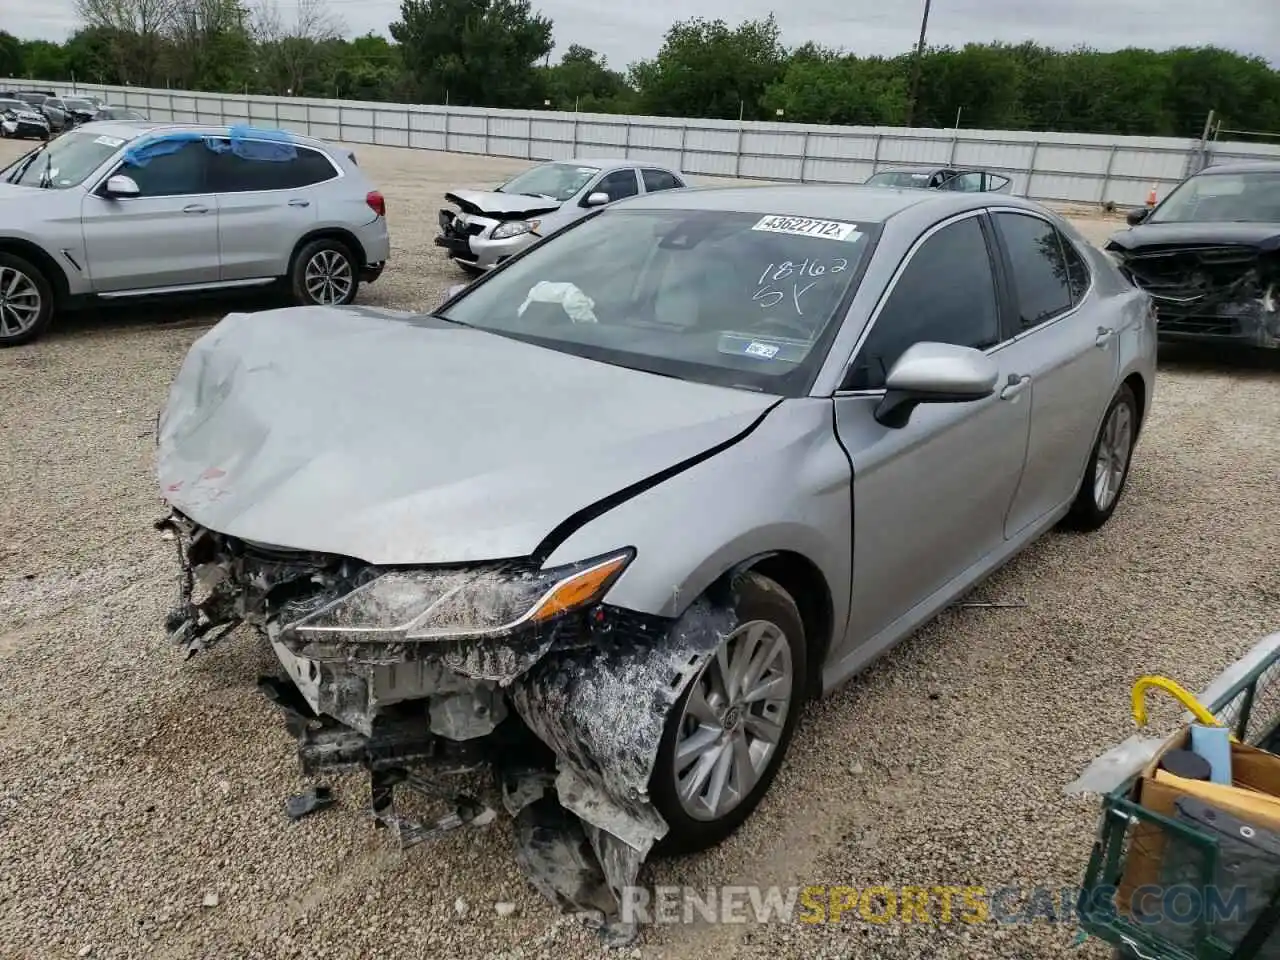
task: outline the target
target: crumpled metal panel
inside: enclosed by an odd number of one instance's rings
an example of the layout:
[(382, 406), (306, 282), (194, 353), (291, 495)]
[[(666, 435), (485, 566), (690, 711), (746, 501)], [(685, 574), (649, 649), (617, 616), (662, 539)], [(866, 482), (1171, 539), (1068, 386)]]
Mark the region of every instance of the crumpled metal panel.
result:
[(545, 658), (510, 688), (509, 694), (520, 717), (555, 752), (562, 775), (557, 782), (562, 803), (589, 824), (625, 840), (642, 858), (667, 829), (649, 801), (647, 788), (670, 709), (703, 664), (735, 624), (733, 612), (700, 598), (670, 629), (653, 628), (649, 635), (633, 630), (602, 635), (597, 646)]

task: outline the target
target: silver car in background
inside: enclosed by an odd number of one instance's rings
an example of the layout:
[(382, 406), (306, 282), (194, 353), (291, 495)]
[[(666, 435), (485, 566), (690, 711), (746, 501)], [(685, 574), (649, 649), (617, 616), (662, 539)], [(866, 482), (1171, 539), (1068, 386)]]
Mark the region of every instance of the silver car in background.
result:
[(184, 597), (168, 621), (175, 643), (191, 654), (242, 622), (257, 628), (278, 656), (306, 770), (335, 761), (371, 763), (375, 815), (392, 818), (387, 766), (420, 761), (434, 778), (481, 760), (497, 765), (530, 869), (600, 860), (593, 873), (548, 868), (535, 882), (565, 903), (596, 910), (629, 884), (654, 844), (691, 851), (720, 842), (752, 812), (775, 777), (806, 701), (842, 684), (1060, 522), (1094, 531), (1116, 510), (1155, 384), (1156, 330), (1150, 300), (1058, 215), (1016, 197), (866, 187), (766, 186), (662, 191), (590, 213), (462, 289), (429, 316), (309, 307), (229, 317), (192, 345), (158, 425), (158, 479), (181, 550)]
[(249, 128), (95, 121), (69, 131), (0, 171), (0, 348), (34, 340), (46, 329), (57, 311), (91, 301), (281, 285), (298, 304), (347, 304), (355, 298), (360, 282), (376, 281), (390, 253), (384, 199), (364, 175), (349, 150), (279, 131)]
[(540, 238), (577, 221), (596, 208), (633, 196), (686, 187), (684, 175), (668, 167), (625, 159), (576, 159), (539, 164), (490, 191), (458, 189), (445, 194), (445, 199), (457, 205), (457, 210), (446, 208), (439, 211), (440, 232), (434, 243), (446, 249), (455, 263), (472, 275), (493, 268)]

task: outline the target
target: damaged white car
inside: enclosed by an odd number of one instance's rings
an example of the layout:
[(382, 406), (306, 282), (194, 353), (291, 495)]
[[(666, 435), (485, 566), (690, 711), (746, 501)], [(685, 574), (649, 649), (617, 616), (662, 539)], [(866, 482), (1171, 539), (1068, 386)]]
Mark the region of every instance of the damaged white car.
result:
[[(493, 766), (516, 826), (519, 860), (542, 892), (625, 940), (619, 901), (652, 848), (703, 849), (727, 837), (761, 801), (783, 760), (805, 701), (836, 687), (1060, 521), (1095, 530), (1116, 510), (1154, 383), (1155, 339), (1150, 300), (1059, 217), (1025, 200), (958, 193), (804, 186), (667, 191), (598, 211), (520, 254), (424, 316), (357, 308), (309, 307), (229, 316), (193, 344), (158, 422), (158, 482), (172, 513), (160, 524), (179, 544), (183, 588), (168, 629), (193, 654), (244, 622), (271, 644), (287, 678), (263, 679), (297, 736), (303, 769), (362, 768), (371, 772), (374, 815), (410, 842), (482, 818), (484, 806), (446, 786), (450, 774)], [(391, 799), (399, 786), (445, 799), (451, 809), (435, 824), (402, 820)]]

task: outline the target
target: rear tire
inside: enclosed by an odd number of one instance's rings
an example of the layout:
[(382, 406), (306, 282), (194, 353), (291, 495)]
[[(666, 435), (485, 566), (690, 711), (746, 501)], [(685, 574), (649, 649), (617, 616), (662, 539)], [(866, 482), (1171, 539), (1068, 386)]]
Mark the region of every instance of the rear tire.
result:
[(0, 252), (0, 348), (16, 346), (34, 341), (45, 332), (52, 321), (54, 310), (54, 292), (50, 283), (40, 270), (28, 261), (13, 254)]
[(345, 306), (354, 301), (359, 287), (359, 263), (347, 244), (332, 238), (321, 238), (305, 244), (294, 257), (289, 276), (290, 293), (294, 304), (306, 306)]
[(1122, 384), (1107, 410), (1092, 448), (1076, 498), (1063, 522), (1063, 527), (1084, 532), (1092, 532), (1102, 527), (1111, 517), (1122, 496), (1128, 475), (1139, 427), (1137, 400), (1128, 384)]
[[(665, 854), (697, 852), (715, 846), (737, 830), (761, 802), (781, 766), (806, 699), (807, 653), (803, 624), (793, 598), (775, 582), (753, 571), (743, 575), (735, 590), (735, 612), (738, 625), (687, 688), (669, 713), (649, 786), (649, 797), (670, 828), (657, 847)], [(725, 696), (725, 664), (730, 675), (744, 677), (744, 682)], [(743, 698), (754, 690), (757, 699)], [(733, 670), (740, 662), (746, 670)]]

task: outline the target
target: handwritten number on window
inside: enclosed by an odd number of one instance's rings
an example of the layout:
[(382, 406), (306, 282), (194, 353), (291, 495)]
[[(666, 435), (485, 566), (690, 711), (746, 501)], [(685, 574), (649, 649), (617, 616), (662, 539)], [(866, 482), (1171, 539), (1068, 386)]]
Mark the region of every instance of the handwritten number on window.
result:
[[(786, 292), (773, 285), (790, 286), (791, 300), (798, 315), (803, 315), (800, 298), (815, 285), (817, 279), (829, 273), (835, 275), (848, 270), (848, 261), (842, 257), (825, 262), (807, 259), (797, 264), (791, 261), (768, 264), (758, 279), (758, 287), (751, 300), (759, 302), (761, 309), (770, 309), (786, 299)], [(782, 282), (794, 278), (790, 285)]]

